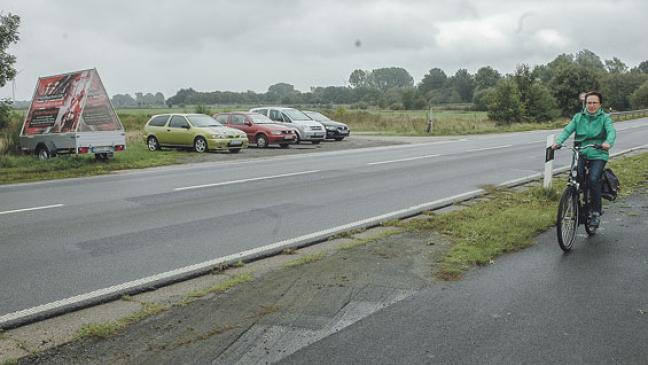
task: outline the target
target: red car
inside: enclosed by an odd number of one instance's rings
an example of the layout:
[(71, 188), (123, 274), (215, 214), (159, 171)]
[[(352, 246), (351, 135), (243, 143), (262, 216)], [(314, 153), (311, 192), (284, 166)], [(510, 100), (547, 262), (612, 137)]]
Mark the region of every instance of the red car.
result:
[(214, 118), (222, 124), (229, 127), (238, 129), (246, 133), (250, 144), (255, 144), (260, 148), (264, 148), (272, 144), (277, 144), (282, 148), (288, 148), (290, 144), (294, 144), (297, 139), (294, 130), (283, 125), (277, 124), (267, 117), (261, 114), (246, 112), (232, 112), (228, 113), (215, 114)]

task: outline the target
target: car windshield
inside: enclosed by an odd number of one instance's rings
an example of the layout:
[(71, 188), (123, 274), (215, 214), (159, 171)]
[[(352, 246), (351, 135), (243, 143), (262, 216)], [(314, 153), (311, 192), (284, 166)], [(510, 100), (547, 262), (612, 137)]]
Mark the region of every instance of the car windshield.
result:
[(254, 124), (271, 124), (275, 123), (274, 121), (267, 117), (263, 115), (258, 114), (256, 115), (250, 115), (250, 117), (252, 120)]
[(311, 120), (311, 118), (307, 116), (307, 115), (300, 111), (295, 109), (287, 109), (282, 111), (290, 118), (290, 119), (294, 121), (297, 120)]
[(223, 126), (223, 125), (210, 116), (204, 115), (191, 115), (187, 116), (187, 118), (191, 123), (194, 127), (214, 127)]
[(329, 121), (330, 119), (322, 114), (317, 112), (303, 112), (306, 114), (311, 118), (318, 121)]

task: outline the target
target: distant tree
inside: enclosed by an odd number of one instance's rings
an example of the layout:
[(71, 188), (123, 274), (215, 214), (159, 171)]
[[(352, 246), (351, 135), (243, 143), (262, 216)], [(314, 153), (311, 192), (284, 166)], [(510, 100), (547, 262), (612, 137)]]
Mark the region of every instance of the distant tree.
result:
[(537, 65), (533, 67), (532, 74), (534, 78), (534, 79), (539, 80), (546, 84), (549, 83), (553, 75), (551, 69), (546, 65)]
[(475, 75), (475, 83), (477, 89), (485, 89), (489, 88), (494, 87), (501, 78), (501, 74), (496, 70), (489, 66), (486, 66), (479, 68)]
[(630, 98), (630, 102), (632, 109), (644, 109), (648, 108), (648, 81), (646, 81), (636, 90), (631, 94)]
[(480, 111), (488, 111), (488, 105), (490, 104), (492, 95), (495, 89), (493, 86), (489, 88), (479, 88), (474, 92), (472, 101), (474, 109)]
[(412, 110), (416, 109), (417, 105), (417, 92), (415, 88), (414, 87), (410, 87), (410, 88), (403, 89), (401, 92), (401, 101), (404, 108), (404, 109), (408, 110)]
[(521, 64), (516, 67), (516, 71), (513, 77), (513, 81), (515, 81), (518, 90), (520, 94), (520, 99), (522, 103), (526, 105), (530, 97), (530, 91), (531, 87), (535, 80), (535, 77), (531, 70), (529, 66), (525, 64)]
[(286, 83), (277, 83), (269, 86), (267, 94), (270, 99), (274, 101), (281, 101), (290, 97), (291, 95), (297, 93), (293, 85)]
[(555, 119), (561, 114), (557, 107), (557, 104), (555, 99), (547, 87), (543, 83), (536, 81), (531, 84), (528, 90), (527, 100), (524, 104), (524, 107), (527, 118), (536, 122), (547, 122)]
[(460, 96), (460, 102), (471, 102), (473, 98), (473, 94), (476, 86), (474, 77), (465, 69), (460, 69), (447, 81), (452, 87)]
[(502, 79), (496, 85), (492, 94), (488, 108), (488, 118), (499, 124), (509, 124), (522, 121), (524, 114), (524, 106), (520, 99), (520, 94), (514, 81), (507, 79)]
[(13, 66), (16, 60), (15, 56), (8, 53), (6, 51), (10, 45), (18, 42), (19, 38), (18, 28), (20, 24), (20, 16), (10, 14), (4, 15), (0, 14), (0, 87), (4, 87), (7, 81), (11, 80), (15, 77), (16, 73), (14, 66)]
[(613, 57), (613, 59), (605, 61), (605, 66), (608, 72), (611, 73), (624, 73), (628, 71), (628, 68), (626, 64), (616, 57)]
[(114, 107), (118, 108), (131, 107), (138, 106), (134, 98), (128, 94), (117, 94), (112, 97), (111, 101)]
[(547, 64), (548, 71), (552, 77), (559, 69), (573, 65), (574, 59), (573, 55), (569, 54), (564, 54), (564, 53), (559, 55), (553, 60)]
[(181, 89), (172, 97), (168, 99), (167, 100), (167, 105), (171, 107), (171, 106), (176, 105), (183, 105), (188, 104), (190, 99), (196, 94), (196, 91), (191, 88), (187, 88), (189, 89)]
[(432, 68), (423, 78), (421, 82), (419, 83), (418, 88), (419, 93), (425, 95), (429, 92), (433, 90), (437, 90), (443, 88), (447, 80), (447, 76), (444, 71), (439, 68)]
[(586, 68), (587, 68), (601, 72), (605, 72), (606, 70), (604, 65), (600, 57), (593, 52), (587, 49), (584, 49), (576, 53), (575, 63)]
[(648, 60), (644, 61), (643, 61), (637, 66), (637, 70), (640, 72), (644, 73), (648, 73)]
[(370, 72), (358, 69), (357, 69), (353, 71), (349, 77), (349, 83), (352, 87), (356, 88), (361, 87), (365, 87), (369, 86), (369, 76)]
[(164, 95), (160, 92), (157, 92), (154, 97), (155, 97), (154, 101), (154, 105), (165, 105), (165, 99)]
[[(20, 23), (20, 16), (10, 14), (4, 15), (0, 14), (0, 88), (5, 86), (7, 82), (14, 79), (16, 72), (14, 65), (16, 57), (6, 52), (7, 49), (10, 45), (18, 42), (19, 38), (18, 28)], [(0, 129), (4, 128), (9, 124), (11, 116), (10, 104), (14, 101), (4, 99), (0, 99)]]
[(631, 108), (630, 96), (648, 79), (648, 74), (636, 73), (619, 73), (615, 72), (606, 75), (601, 81), (601, 91), (604, 96), (605, 107), (610, 107), (615, 110), (627, 110)]
[(571, 65), (559, 68), (556, 74), (549, 85), (563, 116), (570, 116), (581, 109), (582, 105), (578, 98), (580, 93), (595, 90), (600, 90), (600, 82), (596, 71), (591, 69), (572, 64)]
[(398, 67), (392, 67), (388, 68), (384, 68), (374, 69), (371, 73), (371, 83), (378, 89), (384, 92), (390, 89), (395, 88), (412, 87), (414, 84), (414, 79), (405, 69)]

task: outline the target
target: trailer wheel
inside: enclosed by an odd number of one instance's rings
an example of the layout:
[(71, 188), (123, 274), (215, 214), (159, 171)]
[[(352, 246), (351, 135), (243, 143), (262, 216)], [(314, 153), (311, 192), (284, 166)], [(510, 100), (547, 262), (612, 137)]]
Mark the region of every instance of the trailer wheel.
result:
[(46, 145), (40, 145), (36, 150), (36, 154), (39, 159), (42, 160), (46, 160), (50, 158), (51, 156), (51, 154), (49, 150)]

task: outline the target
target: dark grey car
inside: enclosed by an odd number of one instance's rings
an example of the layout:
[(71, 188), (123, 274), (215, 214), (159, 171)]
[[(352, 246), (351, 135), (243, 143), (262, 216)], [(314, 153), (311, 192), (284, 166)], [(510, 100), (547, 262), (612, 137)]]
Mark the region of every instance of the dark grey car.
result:
[(324, 115), (318, 112), (314, 111), (302, 111), (312, 119), (320, 123), (325, 126), (326, 132), (326, 139), (334, 139), (337, 141), (341, 141), (350, 134), (350, 128), (346, 124), (334, 121), (330, 119)]

